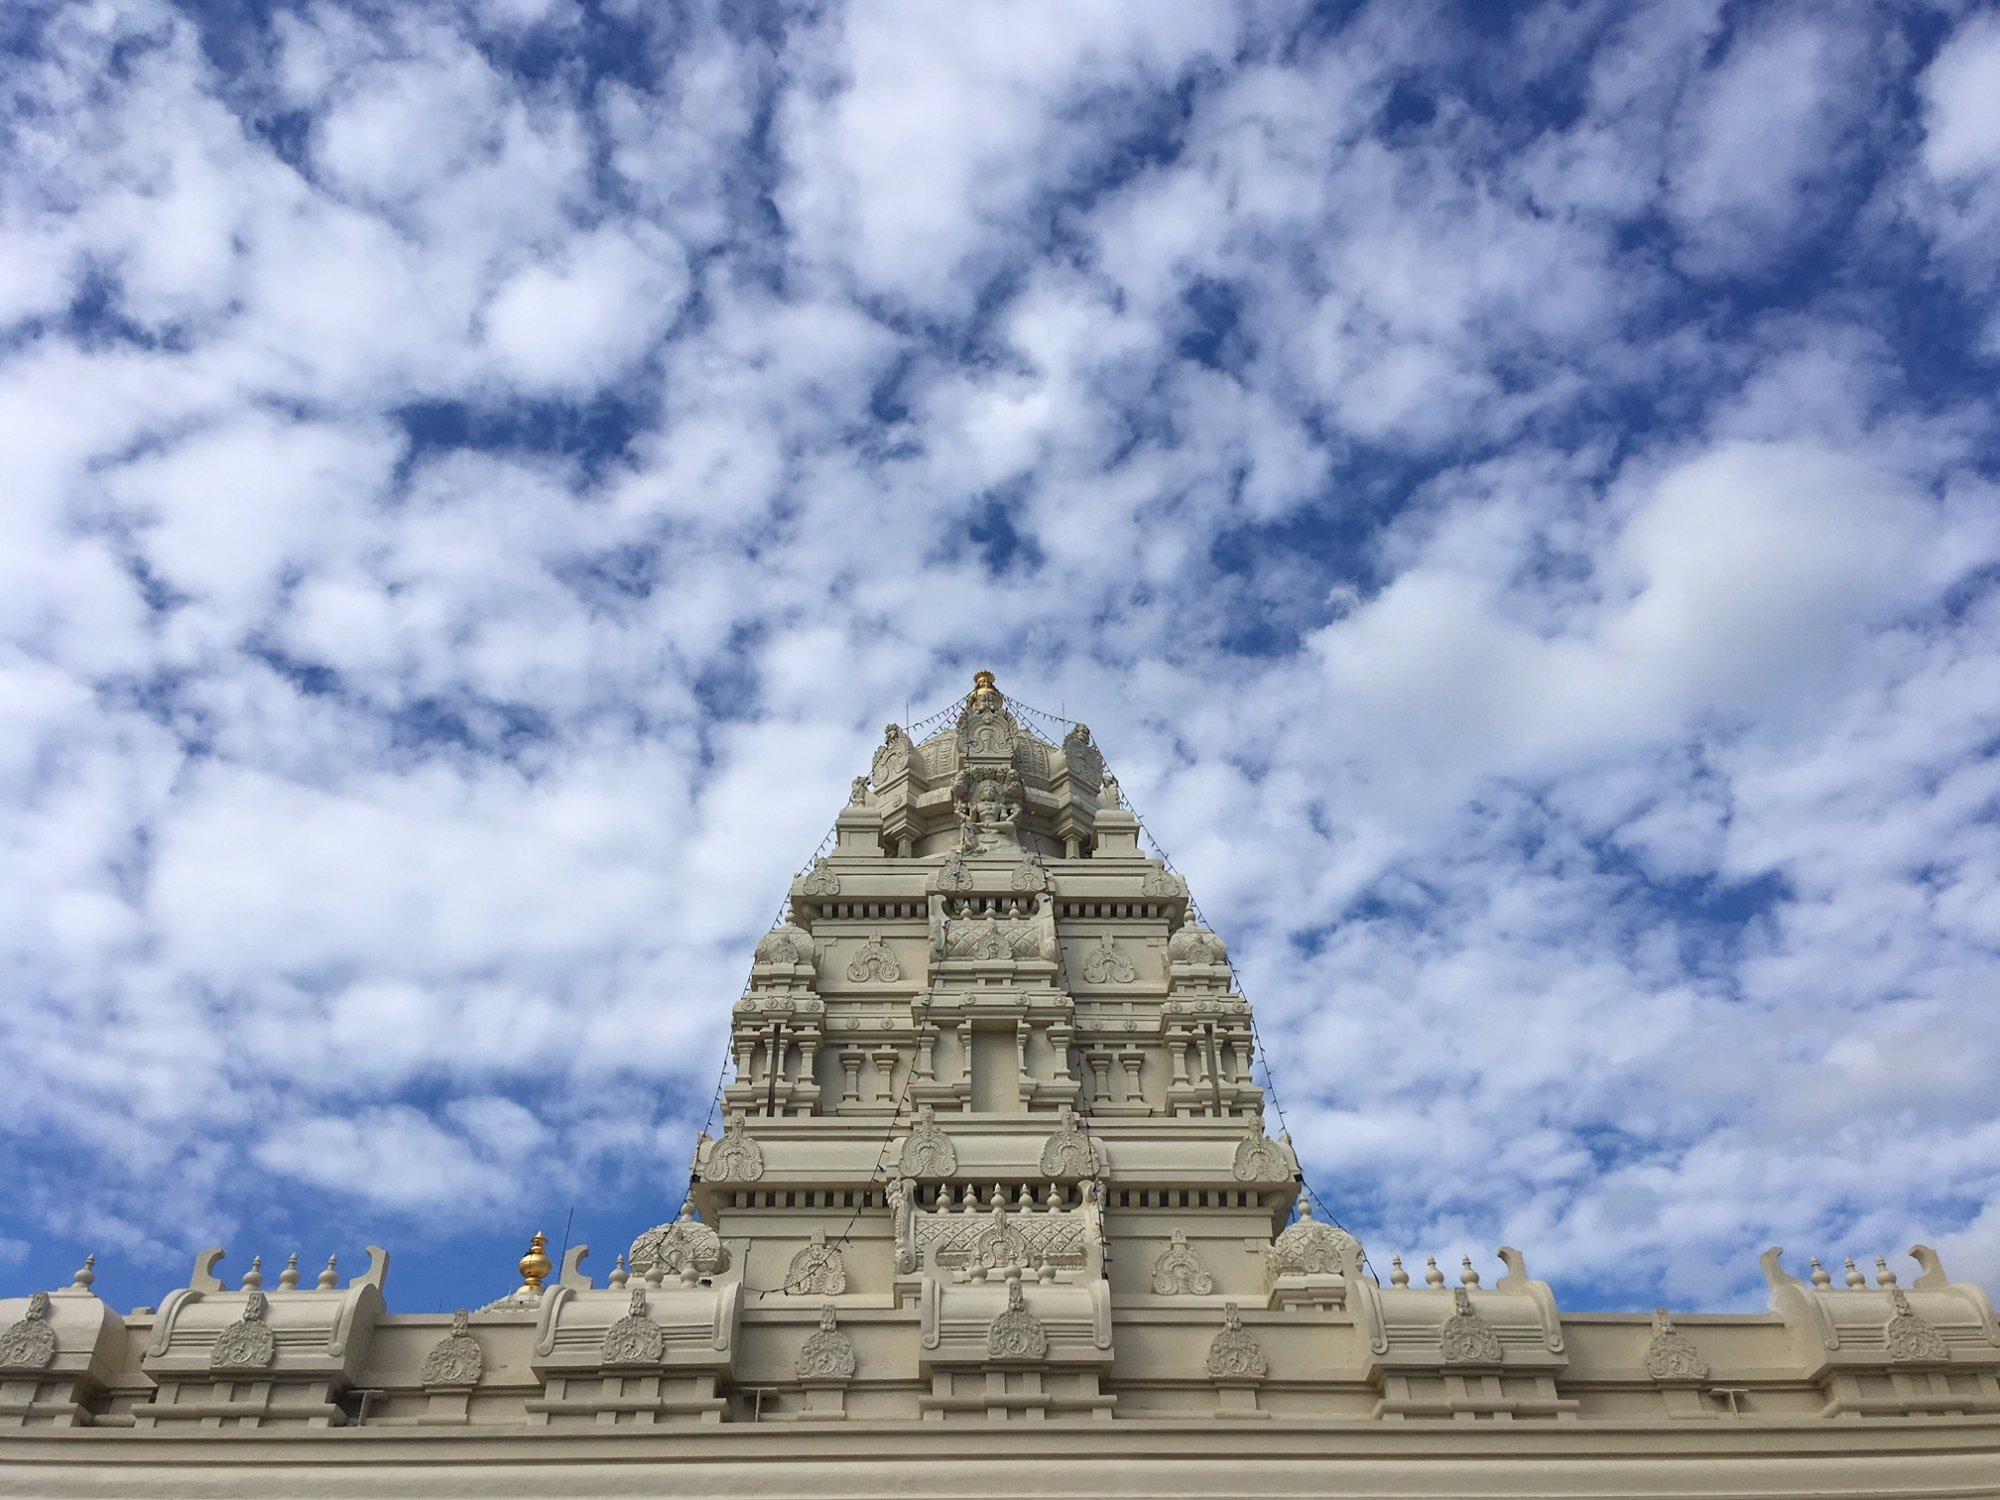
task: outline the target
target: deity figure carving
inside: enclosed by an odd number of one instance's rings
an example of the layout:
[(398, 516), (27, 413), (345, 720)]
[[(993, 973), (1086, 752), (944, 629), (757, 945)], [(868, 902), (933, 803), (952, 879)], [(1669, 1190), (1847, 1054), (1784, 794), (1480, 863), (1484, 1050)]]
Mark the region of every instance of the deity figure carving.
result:
[(30, 1296), (25, 1316), (0, 1335), (0, 1369), (29, 1370), (45, 1369), (52, 1364), (57, 1353), (57, 1340), (50, 1322), (51, 1304), (48, 1292), (37, 1291)]
[(275, 1338), (267, 1322), (268, 1302), (266, 1294), (259, 1289), (247, 1293), (243, 1316), (223, 1330), (210, 1350), (209, 1365), (215, 1369), (267, 1369), (275, 1360)]
[(606, 1365), (655, 1365), (664, 1362), (666, 1337), (665, 1330), (648, 1316), (645, 1288), (637, 1286), (631, 1290), (628, 1312), (607, 1328), (601, 1347), (601, 1360)]
[(1898, 1363), (1923, 1362), (1941, 1362), (1949, 1358), (1949, 1352), (1937, 1329), (1913, 1310), (1906, 1293), (1899, 1288), (1891, 1288), (1890, 1295), (1893, 1312), (1884, 1329), (1885, 1348), (1891, 1360)]
[(1020, 1274), (1017, 1267), (1007, 1275), (1008, 1299), (1006, 1308), (994, 1318), (989, 1326), (988, 1348), (990, 1357), (997, 1360), (1042, 1359), (1048, 1352), (1047, 1335), (1043, 1323), (1025, 1308)]
[(1021, 779), (1011, 765), (994, 766), (978, 764), (963, 769), (952, 785), (953, 810), (961, 822), (960, 850), (965, 853), (985, 853), (1017, 841), (1017, 822), (1024, 794)]
[(1261, 1380), (1267, 1373), (1267, 1361), (1259, 1343), (1242, 1327), (1239, 1305), (1233, 1301), (1225, 1304), (1225, 1327), (1211, 1342), (1207, 1358), (1207, 1368), (1212, 1377), (1228, 1380)]
[(1647, 1370), (1652, 1379), (1663, 1382), (1706, 1380), (1711, 1370), (1690, 1339), (1676, 1328), (1667, 1309), (1659, 1307), (1654, 1314), (1654, 1335), (1649, 1345), (1646, 1357)]
[(1469, 1290), (1462, 1286), (1453, 1289), (1455, 1310), (1440, 1327), (1440, 1354), (1446, 1363), (1498, 1364), (1502, 1362), (1503, 1354), (1498, 1334), (1472, 1307)]

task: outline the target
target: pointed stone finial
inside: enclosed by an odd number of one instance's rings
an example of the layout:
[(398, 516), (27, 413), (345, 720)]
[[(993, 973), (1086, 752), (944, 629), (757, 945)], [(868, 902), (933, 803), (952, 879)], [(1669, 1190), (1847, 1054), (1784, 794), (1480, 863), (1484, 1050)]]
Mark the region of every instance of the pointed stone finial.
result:
[(1044, 1205), (1049, 1211), (1054, 1211), (1061, 1207), (1062, 1199), (1062, 1192), (1056, 1183), (1052, 1181), (1048, 1183), (1044, 1199)]
[(1876, 1256), (1877, 1285), (1886, 1289), (1892, 1289), (1898, 1287), (1898, 1278), (1896, 1272), (1888, 1266), (1885, 1256)]
[(1426, 1284), (1433, 1288), (1442, 1288), (1445, 1283), (1445, 1276), (1438, 1266), (1435, 1256), (1427, 1257)]
[(1022, 1211), (1030, 1211), (1034, 1206), (1034, 1198), (1031, 1188), (1024, 1182), (1017, 1196), (1016, 1207)]
[(71, 1290), (80, 1293), (89, 1293), (96, 1279), (96, 1274), (94, 1270), (95, 1257), (93, 1252), (87, 1254), (83, 1263), (73, 1275)]
[(1849, 1289), (1861, 1289), (1865, 1287), (1866, 1281), (1865, 1275), (1858, 1269), (1852, 1257), (1846, 1257), (1845, 1262), (1845, 1283)]
[(626, 1266), (624, 1254), (620, 1253), (616, 1256), (613, 1270), (607, 1278), (607, 1284), (614, 1289), (623, 1289), (629, 1281), (629, 1273)]
[(298, 1262), (299, 1257), (297, 1252), (293, 1252), (279, 1278), (279, 1285), (281, 1289), (289, 1291), (298, 1288), (301, 1278)]
[(261, 1267), (261, 1256), (253, 1256), (253, 1260), (241, 1283), (241, 1289), (247, 1291), (256, 1291), (262, 1289), (264, 1278)]
[(1811, 1283), (1815, 1288), (1824, 1289), (1831, 1287), (1831, 1276), (1824, 1268), (1819, 1258), (1815, 1256), (1810, 1260), (1811, 1272)]
[(1478, 1288), (1480, 1284), (1480, 1274), (1472, 1264), (1468, 1256), (1462, 1257), (1461, 1281), (1467, 1288)]
[(518, 1268), (523, 1279), (522, 1292), (540, 1294), (545, 1279), (553, 1269), (553, 1262), (546, 1252), (547, 1238), (545, 1233), (538, 1231), (532, 1236), (529, 1251), (518, 1261)]
[(332, 1291), (336, 1289), (338, 1280), (337, 1269), (337, 1255), (330, 1254), (325, 1266), (316, 1279), (316, 1289), (322, 1291)]
[(1394, 1254), (1392, 1259), (1391, 1285), (1401, 1288), (1406, 1287), (1410, 1284), (1410, 1276), (1403, 1264), (1400, 1254)]

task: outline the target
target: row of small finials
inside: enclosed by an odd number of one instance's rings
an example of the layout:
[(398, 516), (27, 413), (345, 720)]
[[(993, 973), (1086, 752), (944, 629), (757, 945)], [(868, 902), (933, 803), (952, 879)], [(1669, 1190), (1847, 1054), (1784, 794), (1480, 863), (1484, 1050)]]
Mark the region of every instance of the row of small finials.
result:
[[(1884, 1289), (1895, 1289), (1898, 1285), (1897, 1274), (1888, 1265), (1884, 1256), (1876, 1256), (1875, 1261), (1877, 1269), (1877, 1285)], [(1854, 1258), (1846, 1257), (1844, 1263), (1845, 1269), (1844, 1280), (1847, 1288), (1855, 1290), (1865, 1289), (1866, 1275), (1858, 1269)], [(1833, 1279), (1816, 1256), (1810, 1260), (1810, 1281), (1815, 1288), (1825, 1289), (1831, 1287)]]
[[(1885, 1257), (1876, 1256), (1877, 1285), (1885, 1290), (1898, 1287), (1898, 1275), (1888, 1265)], [(1853, 1257), (1846, 1257), (1844, 1280), (1847, 1288), (1857, 1290), (1866, 1288), (1866, 1276), (1857, 1266)], [(1815, 1288), (1826, 1289), (1832, 1287), (1832, 1276), (1815, 1256), (1811, 1261), (1811, 1283)], [(1399, 1288), (1410, 1286), (1411, 1278), (1399, 1254), (1392, 1256), (1391, 1284)], [(1427, 1257), (1425, 1282), (1434, 1289), (1445, 1286), (1446, 1278), (1434, 1257)], [(1461, 1282), (1468, 1288), (1479, 1288), (1480, 1274), (1467, 1256), (1462, 1258)]]

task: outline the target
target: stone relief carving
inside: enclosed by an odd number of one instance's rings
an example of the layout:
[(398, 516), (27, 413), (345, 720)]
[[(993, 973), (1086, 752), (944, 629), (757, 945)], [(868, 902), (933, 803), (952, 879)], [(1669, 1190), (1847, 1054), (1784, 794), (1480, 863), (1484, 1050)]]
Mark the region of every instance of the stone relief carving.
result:
[(888, 983), (901, 980), (902, 972), (894, 954), (883, 941), (879, 933), (871, 933), (868, 939), (849, 962), (846, 971), (848, 980), (859, 983), (871, 982)]
[(907, 1273), (915, 1270), (917, 1262), (917, 1248), (912, 1230), (913, 1206), (910, 1184), (900, 1175), (885, 1182), (885, 1194), (891, 1211), (893, 1242), (896, 1248), (896, 1265), (899, 1272)]
[(957, 737), (961, 752), (968, 757), (990, 758), (1011, 758), (1015, 749), (1017, 727), (995, 695), (994, 699), (974, 703), (960, 715), (957, 725)]
[(946, 856), (939, 868), (936, 880), (936, 890), (946, 893), (971, 891), (975, 881), (960, 853), (954, 850)]
[(1690, 1339), (1676, 1328), (1667, 1309), (1659, 1307), (1654, 1314), (1654, 1335), (1649, 1345), (1646, 1357), (1647, 1370), (1652, 1379), (1664, 1382), (1706, 1380), (1711, 1370)]
[(1025, 893), (1040, 893), (1050, 889), (1050, 878), (1046, 869), (1038, 858), (1030, 854), (1014, 870), (1010, 878), (1010, 890)]
[(1950, 1356), (1941, 1334), (1935, 1327), (1913, 1311), (1906, 1293), (1899, 1288), (1891, 1288), (1889, 1293), (1894, 1311), (1884, 1326), (1885, 1348), (1891, 1361), (1900, 1363), (1946, 1361)]
[(1041, 1359), (1047, 1355), (1048, 1343), (1045, 1327), (1025, 1306), (1019, 1272), (1015, 1271), (1008, 1276), (1008, 1300), (1006, 1308), (994, 1317), (989, 1327), (988, 1348), (990, 1357), (997, 1360), (1018, 1359)]
[(266, 1294), (258, 1289), (247, 1294), (242, 1318), (223, 1329), (210, 1351), (209, 1362), (212, 1369), (266, 1369), (275, 1361), (275, 1338), (267, 1323), (268, 1301)]
[(803, 894), (821, 897), (837, 896), (841, 890), (841, 880), (828, 868), (823, 860), (817, 860), (810, 871), (801, 882), (800, 889)]
[(1034, 923), (1024, 920), (1003, 920), (989, 912), (983, 919), (955, 924), (947, 945), (947, 955), (951, 957), (968, 957), (976, 960), (1033, 959), (1041, 955), (1041, 936)]
[(454, 1313), (451, 1331), (428, 1352), (420, 1371), (420, 1381), (424, 1387), (476, 1386), (483, 1373), (484, 1357), (482, 1347), (469, 1330), (469, 1311), (460, 1308)]
[(1046, 1178), (1083, 1177), (1095, 1175), (1097, 1168), (1097, 1146), (1085, 1131), (1081, 1120), (1072, 1107), (1065, 1105), (1060, 1112), (1060, 1124), (1044, 1145), (1039, 1158), (1040, 1174)]
[(1185, 1231), (1173, 1230), (1171, 1244), (1156, 1261), (1152, 1276), (1152, 1287), (1155, 1294), (1163, 1296), (1188, 1295), (1208, 1295), (1214, 1291), (1213, 1277), (1199, 1253), (1186, 1244)]
[(1453, 1288), (1455, 1309), (1440, 1328), (1439, 1345), (1442, 1358), (1447, 1363), (1497, 1364), (1502, 1361), (1502, 1349), (1497, 1332), (1473, 1310), (1467, 1287)]
[(628, 1312), (609, 1326), (602, 1341), (601, 1358), (604, 1365), (656, 1365), (665, 1361), (666, 1331), (648, 1316), (645, 1288), (637, 1287), (631, 1290)]
[(51, 1366), (57, 1354), (57, 1339), (50, 1322), (51, 1306), (49, 1293), (40, 1291), (31, 1294), (25, 1316), (0, 1335), (0, 1368), (20, 1370), (40, 1370)]
[(1184, 883), (1176, 877), (1163, 869), (1157, 868), (1148, 871), (1141, 883), (1141, 894), (1157, 898), (1170, 898), (1184, 895), (1186, 891)]
[(1108, 932), (1100, 937), (1097, 945), (1086, 952), (1083, 967), (1084, 979), (1093, 984), (1117, 983), (1125, 984), (1137, 981), (1137, 970)]
[(1011, 1265), (1048, 1264), (1059, 1267), (1078, 1267), (1086, 1263), (1086, 1228), (1081, 1216), (1072, 1213), (1010, 1214), (997, 1208), (983, 1214), (975, 1212), (956, 1214), (943, 1211), (921, 1215), (916, 1224), (916, 1242), (940, 1266), (957, 1269), (978, 1266), (997, 1271)]
[(1245, 1135), (1236, 1148), (1231, 1170), (1236, 1180), (1248, 1182), (1289, 1180), (1295, 1173), (1295, 1161), (1285, 1146), (1266, 1137), (1261, 1118), (1253, 1116), (1249, 1119)]
[(1094, 744), (1090, 730), (1084, 724), (1076, 724), (1069, 730), (1063, 742), (1064, 759), (1071, 775), (1093, 789), (1100, 785), (1104, 770), (1104, 763), (1101, 753)]
[(1012, 766), (973, 765), (961, 771), (952, 785), (953, 808), (961, 823), (961, 848), (966, 853), (986, 852), (1013, 841), (1024, 795), (1022, 780)]
[(1343, 1229), (1315, 1220), (1311, 1201), (1300, 1203), (1300, 1217), (1279, 1234), (1272, 1247), (1271, 1266), (1274, 1275), (1313, 1275), (1342, 1274), (1351, 1257), (1358, 1252), (1358, 1242)]
[(806, 930), (786, 919), (760, 939), (755, 951), (755, 962), (773, 964), (813, 964), (815, 955), (813, 939)]
[(815, 1231), (814, 1241), (797, 1252), (790, 1261), (785, 1286), (787, 1294), (831, 1296), (847, 1292), (848, 1280), (844, 1259), (838, 1247), (825, 1244), (823, 1232)]
[(633, 1274), (645, 1275), (657, 1270), (664, 1274), (678, 1274), (691, 1265), (699, 1272), (706, 1273), (719, 1269), (723, 1260), (722, 1241), (714, 1230), (694, 1217), (692, 1203), (684, 1203), (677, 1220), (646, 1231), (635, 1239), (628, 1252), (628, 1263)]
[(857, 776), (852, 779), (849, 802), (850, 806), (860, 806), (865, 804), (871, 789), (869, 776)]
[(1197, 922), (1190, 921), (1175, 931), (1167, 945), (1170, 960), (1177, 963), (1192, 964), (1223, 965), (1227, 963), (1227, 947), (1217, 935)]
[(1259, 1343), (1242, 1327), (1238, 1303), (1228, 1301), (1225, 1305), (1225, 1327), (1211, 1342), (1207, 1357), (1207, 1369), (1213, 1378), (1240, 1380), (1261, 1380), (1267, 1373), (1267, 1361)]
[(900, 725), (891, 724), (885, 727), (883, 744), (875, 750), (872, 760), (872, 779), (876, 785), (883, 785), (904, 773), (909, 766), (911, 743)]
[(848, 1336), (838, 1330), (835, 1304), (827, 1303), (821, 1308), (818, 1329), (802, 1343), (795, 1362), (796, 1372), (801, 1381), (837, 1381), (853, 1378), (858, 1367), (854, 1345)]
[(760, 1147), (748, 1135), (743, 1110), (730, 1110), (723, 1137), (711, 1147), (703, 1172), (704, 1180), (717, 1182), (740, 1181), (756, 1181), (763, 1176), (764, 1163)]
[(903, 1176), (916, 1178), (952, 1176), (957, 1170), (957, 1153), (951, 1139), (936, 1122), (934, 1107), (927, 1104), (920, 1107), (918, 1120), (904, 1143), (899, 1159), (899, 1170)]
[(1101, 807), (1107, 809), (1117, 809), (1123, 806), (1120, 787), (1116, 776), (1106, 772), (1102, 778), (1098, 800)]

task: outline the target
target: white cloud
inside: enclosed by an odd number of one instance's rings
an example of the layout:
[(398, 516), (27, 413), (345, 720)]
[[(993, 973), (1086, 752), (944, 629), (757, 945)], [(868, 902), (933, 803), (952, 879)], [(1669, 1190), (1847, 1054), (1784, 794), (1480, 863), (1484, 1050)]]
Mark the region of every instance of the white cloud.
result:
[(1990, 174), (2000, 167), (2000, 19), (1988, 14), (1972, 16), (1954, 32), (1922, 75), (1921, 86), (1925, 102), (1924, 165), (1933, 176), (1948, 180)]

